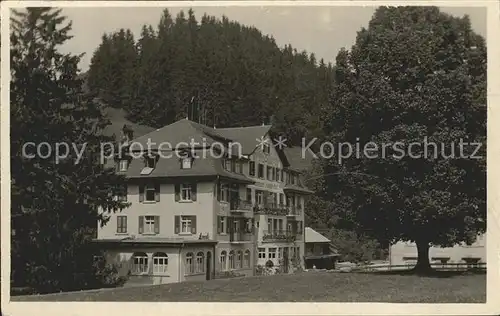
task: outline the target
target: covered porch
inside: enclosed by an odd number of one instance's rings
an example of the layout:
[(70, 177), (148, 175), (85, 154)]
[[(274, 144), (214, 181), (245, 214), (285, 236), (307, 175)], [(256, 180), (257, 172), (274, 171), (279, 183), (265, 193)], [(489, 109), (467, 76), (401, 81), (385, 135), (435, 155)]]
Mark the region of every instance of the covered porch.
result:
[(151, 285), (183, 282), (194, 280), (209, 280), (214, 278), (215, 272), (215, 246), (218, 241), (210, 240), (184, 240), (164, 238), (138, 238), (136, 239), (107, 239), (94, 241), (101, 253), (103, 258), (107, 264), (114, 265), (118, 272), (119, 276), (127, 276), (128, 279), (124, 286)]

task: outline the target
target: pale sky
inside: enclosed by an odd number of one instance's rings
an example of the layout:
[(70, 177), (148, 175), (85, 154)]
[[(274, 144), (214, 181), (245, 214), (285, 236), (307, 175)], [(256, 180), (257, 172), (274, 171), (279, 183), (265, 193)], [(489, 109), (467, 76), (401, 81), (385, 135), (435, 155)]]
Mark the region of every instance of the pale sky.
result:
[[(354, 43), (357, 33), (362, 27), (366, 27), (376, 7), (346, 7), (335, 6), (327, 7), (271, 7), (192, 7), (199, 22), (204, 13), (215, 16), (219, 18), (223, 15), (242, 24), (256, 27), (264, 34), (272, 35), (280, 47), (290, 44), (299, 51), (304, 50), (315, 53), (317, 59), (324, 58), (326, 62), (334, 62), (338, 51), (343, 47), (350, 48)], [(80, 67), (83, 71), (87, 71), (93, 52), (100, 43), (102, 34), (115, 31), (121, 28), (130, 29), (138, 39), (142, 25), (149, 24), (156, 28), (164, 7), (120, 8), (67, 8), (63, 9), (63, 14), (73, 21), (72, 39), (62, 48), (67, 52), (76, 53), (86, 53), (81, 63)], [(448, 7), (440, 9), (445, 12), (457, 16), (469, 15), (474, 31), (486, 37), (486, 8)], [(190, 7), (182, 8), (168, 8), (173, 18), (180, 10), (188, 11)]]

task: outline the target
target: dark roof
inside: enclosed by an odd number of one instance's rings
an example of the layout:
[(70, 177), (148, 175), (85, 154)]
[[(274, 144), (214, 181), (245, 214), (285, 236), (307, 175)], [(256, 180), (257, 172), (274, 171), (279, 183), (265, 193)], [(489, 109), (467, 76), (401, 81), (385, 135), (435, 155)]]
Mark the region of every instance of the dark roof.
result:
[(283, 150), (290, 165), (289, 168), (300, 172), (303, 172), (311, 169), (313, 165), (313, 161), (315, 158), (313, 153), (310, 149), (306, 149), (302, 153), (302, 147), (285, 147)]
[(214, 131), (220, 135), (230, 139), (234, 142), (240, 143), (242, 150), (242, 154), (247, 155), (251, 154), (255, 149), (258, 145), (258, 139), (268, 134), (271, 127), (271, 125), (264, 125), (260, 126), (240, 127), (227, 128), (215, 129)]
[(169, 149), (168, 143), (172, 149), (173, 148), (184, 143), (188, 143), (188, 147), (193, 142), (196, 148), (205, 144), (203, 147), (208, 146), (216, 141), (212, 134), (207, 133), (192, 122), (186, 119), (183, 119), (146, 134), (134, 139), (132, 142), (141, 144), (142, 148), (147, 148), (148, 141), (152, 144), (150, 149), (158, 149), (158, 144), (165, 143), (161, 148), (164, 149)]
[(145, 175), (141, 175), (144, 165), (142, 158), (135, 158), (131, 160), (129, 167), (126, 173), (126, 177), (131, 179), (138, 178), (148, 178), (167, 177), (171, 178), (180, 177), (189, 177), (220, 176), (248, 183), (252, 183), (255, 182), (245, 176), (227, 171), (223, 169), (221, 160), (210, 156), (207, 152), (204, 156), (202, 148), (194, 151), (195, 157), (199, 157), (198, 159), (194, 159), (191, 169), (180, 169), (181, 164), (178, 156), (173, 152), (168, 153), (162, 152), (163, 157), (160, 157), (154, 170), (149, 174)]
[(308, 189), (304, 186), (295, 185), (291, 184), (286, 184), (283, 189), (285, 191), (290, 191), (302, 193), (312, 194), (315, 192)]
[[(163, 154), (179, 145), (187, 143), (190, 148), (191, 141), (195, 143), (195, 152), (201, 159), (195, 159), (191, 169), (181, 169), (177, 155), (172, 154), (170, 158), (162, 157), (158, 160), (156, 168), (149, 175), (140, 175), (144, 165), (142, 159), (132, 159), (126, 174), (127, 178), (140, 178), (202, 176), (219, 176), (250, 183), (254, 183), (251, 179), (245, 176), (226, 171), (222, 167), (220, 159), (214, 158), (208, 154), (203, 155), (201, 148), (205, 148), (217, 141), (228, 146), (231, 142), (240, 144), (242, 150), (241, 154), (248, 155), (252, 153), (258, 145), (258, 139), (269, 134), (272, 125), (252, 126), (248, 127), (212, 128), (189, 120), (183, 119), (158, 129), (154, 129), (150, 127), (132, 123), (126, 119), (126, 111), (107, 107), (105, 113), (112, 124), (106, 128), (105, 134), (119, 137), (122, 133), (123, 126), (126, 125), (132, 129), (134, 133), (133, 143), (140, 143), (143, 149), (148, 149), (148, 141), (152, 144), (150, 149), (158, 149), (159, 143), (168, 143), (171, 147), (166, 144), (161, 147)], [(291, 169), (301, 172), (311, 167), (313, 157), (311, 151), (306, 151), (306, 157), (302, 158), (302, 147), (290, 147), (278, 152), (286, 167), (290, 165)], [(308, 193), (310, 191), (300, 186), (294, 185), (287, 185), (286, 189)], [(141, 146), (135, 145), (131, 149), (141, 150)]]
[(209, 146), (215, 142), (219, 142), (227, 145), (232, 142), (240, 144), (241, 148), (241, 154), (247, 155), (252, 153), (258, 145), (258, 139), (266, 135), (270, 131), (271, 125), (244, 127), (215, 129), (186, 119), (183, 119), (134, 139), (133, 142), (139, 142), (145, 149), (149, 139), (152, 144), (151, 149), (157, 149), (156, 145), (162, 142), (168, 142), (173, 149), (177, 144), (193, 142), (197, 148), (199, 146), (204, 147)]

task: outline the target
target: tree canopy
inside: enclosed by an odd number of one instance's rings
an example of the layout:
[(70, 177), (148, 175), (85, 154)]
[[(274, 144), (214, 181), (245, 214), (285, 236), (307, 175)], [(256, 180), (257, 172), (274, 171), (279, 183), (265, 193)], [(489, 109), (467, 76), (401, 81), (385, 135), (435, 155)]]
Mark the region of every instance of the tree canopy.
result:
[[(340, 218), (339, 225), (362, 231), (381, 241), (389, 242), (404, 241), (416, 241), (419, 257), (416, 269), (429, 270), (428, 249), (430, 245), (449, 246), (462, 242), (469, 244), (486, 229), (486, 47), (484, 39), (472, 31), (468, 17), (458, 18), (443, 13), (434, 7), (380, 7), (375, 13), (367, 28), (360, 31), (351, 50), (343, 50), (338, 54), (335, 67), (335, 79), (329, 111), (324, 120), (325, 139), (335, 144), (346, 142), (361, 148), (359, 157), (352, 156), (338, 163), (339, 152), (331, 159), (325, 159), (323, 166), (324, 182), (327, 189), (324, 197), (333, 202), (332, 212)], [(377, 144), (375, 151), (363, 152), (363, 148), (374, 148)]]
[[(11, 205), (12, 229), (12, 286), (28, 286), (40, 293), (64, 290), (73, 290), (104, 286), (103, 282), (97, 278), (90, 241), (95, 237), (95, 230), (98, 220), (106, 222), (106, 216), (97, 212), (99, 208), (110, 211), (119, 211), (127, 205), (114, 199), (124, 179), (99, 163), (100, 144), (113, 140), (101, 133), (108, 122), (102, 117), (100, 106), (92, 101), (82, 90), (82, 81), (77, 77), (79, 56), (61, 53), (58, 48), (70, 38), (71, 23), (66, 22), (60, 11), (50, 8), (29, 8), (22, 11), (15, 11), (12, 21), (11, 46), (11, 90), (10, 94), (11, 122), (11, 165), (12, 187)], [(57, 160), (54, 154), (58, 147), (65, 158)], [(74, 148), (83, 153), (79, 158)], [(57, 144), (68, 144), (69, 149)], [(41, 150), (35, 155), (38, 144)], [(31, 142), (33, 147), (24, 147)]]
[(328, 92), (332, 77), (333, 68), (322, 60), (317, 61), (314, 55), (298, 51), (289, 45), (279, 48), (272, 37), (263, 35), (258, 29), (242, 25), (225, 17), (219, 19), (205, 14), (198, 22), (192, 10), (182, 11), (174, 18), (166, 8), (156, 28), (144, 24), (139, 38), (135, 41), (129, 29), (103, 35), (101, 44), (94, 52), (88, 74), (89, 89), (108, 105), (126, 109), (131, 121), (157, 128), (162, 127), (186, 116), (210, 126), (227, 127), (268, 124), (273, 116), (276, 131), (288, 138), (290, 144), (299, 145), (302, 137), (314, 137), (321, 129), (319, 117), (321, 107), (328, 104)]

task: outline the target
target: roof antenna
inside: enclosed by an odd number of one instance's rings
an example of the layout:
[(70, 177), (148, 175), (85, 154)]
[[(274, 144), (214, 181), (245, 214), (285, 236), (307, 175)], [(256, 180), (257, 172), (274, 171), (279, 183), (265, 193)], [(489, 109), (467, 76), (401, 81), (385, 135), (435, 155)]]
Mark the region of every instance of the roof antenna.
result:
[[(191, 111), (191, 116), (195, 116), (193, 114), (194, 107), (193, 109), (193, 104), (194, 96), (192, 96), (192, 97), (189, 104), (189, 108)], [(188, 113), (187, 119), (189, 120), (189, 110)]]
[(216, 108), (214, 103), (213, 110), (213, 128), (216, 129), (216, 113), (215, 115)]

